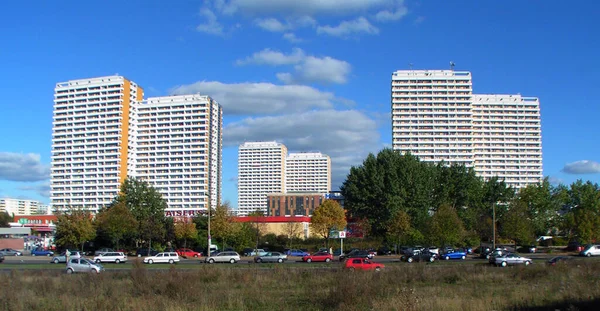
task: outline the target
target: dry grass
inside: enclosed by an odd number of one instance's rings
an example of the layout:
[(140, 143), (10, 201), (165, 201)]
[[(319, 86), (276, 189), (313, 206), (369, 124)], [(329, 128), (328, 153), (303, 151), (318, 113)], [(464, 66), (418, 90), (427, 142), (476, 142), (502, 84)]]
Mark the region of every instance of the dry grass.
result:
[(159, 271), (148, 270), (138, 263), (131, 271), (111, 272), (98, 275), (65, 275), (58, 271), (14, 271), (1, 276), (0, 310), (232, 310), (437, 310), (598, 310), (600, 294), (599, 262), (583, 262), (578, 266), (546, 267), (540, 264), (528, 267), (497, 268), (480, 265), (440, 266), (419, 264), (415, 265), (389, 265), (384, 272), (350, 272), (333, 269), (298, 269), (282, 266), (266, 269), (233, 269), (210, 266), (189, 270), (175, 268)]

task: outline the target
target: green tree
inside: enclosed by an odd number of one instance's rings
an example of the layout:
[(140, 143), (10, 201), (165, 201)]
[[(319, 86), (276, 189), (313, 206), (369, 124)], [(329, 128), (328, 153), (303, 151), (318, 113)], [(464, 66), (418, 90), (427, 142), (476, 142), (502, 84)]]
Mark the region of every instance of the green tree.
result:
[(138, 225), (136, 244), (143, 243), (147, 243), (149, 248), (153, 241), (164, 241), (167, 231), (167, 227), (164, 211), (167, 206), (166, 202), (158, 191), (146, 182), (130, 177), (125, 180), (121, 186), (121, 190), (117, 197), (112, 201), (111, 207), (120, 203), (125, 204), (137, 221)]
[(531, 220), (531, 225), (535, 236), (547, 235), (559, 225), (559, 211), (563, 204), (554, 194), (555, 192), (554, 188), (550, 183), (547, 177), (541, 183), (528, 185), (527, 187), (520, 189), (517, 199), (527, 206), (527, 215)]
[(440, 246), (451, 245), (453, 246), (462, 243), (466, 233), (463, 224), (458, 215), (455, 208), (454, 208), (448, 204), (441, 205), (431, 218), (428, 227), (428, 239), (433, 243)]
[(530, 212), (526, 203), (521, 200), (517, 199), (510, 203), (510, 207), (503, 217), (500, 222), (501, 232), (502, 236), (514, 240), (519, 245), (531, 244), (535, 240), (533, 223), (530, 218)]
[(119, 249), (120, 242), (124, 240), (127, 237), (132, 237), (137, 234), (138, 222), (131, 212), (123, 202), (120, 202), (115, 205), (100, 211), (96, 216), (95, 224), (99, 235), (103, 234), (106, 235), (116, 248)]
[(328, 248), (328, 244), (331, 230), (343, 230), (347, 224), (345, 212), (336, 200), (325, 200), (321, 205), (314, 210), (311, 220), (311, 230), (325, 239), (326, 245)]
[(225, 202), (224, 204), (219, 204), (211, 214), (211, 235), (215, 237), (216, 239), (220, 239), (224, 247), (228, 239), (229, 239), (237, 232), (235, 232), (238, 227), (234, 225), (233, 221), (233, 217), (231, 216), (229, 203)]
[(96, 231), (92, 219), (93, 217), (89, 211), (77, 208), (71, 208), (66, 211), (58, 213), (57, 218), (55, 240), (56, 244), (63, 247), (81, 247), (82, 252), (85, 242), (95, 239)]
[(14, 217), (12, 216), (7, 212), (3, 211), (4, 212), (0, 212), (0, 227), (8, 227), (10, 226), (9, 223), (14, 221)]
[(388, 239), (392, 241), (398, 245), (407, 242), (408, 235), (412, 232), (410, 216), (405, 212), (399, 209), (393, 217), (388, 224)]
[(196, 239), (198, 235), (198, 232), (196, 228), (196, 224), (192, 221), (178, 221), (174, 223), (174, 227), (175, 235), (178, 240), (184, 240), (184, 247), (187, 247), (187, 241), (190, 240)]
[(572, 237), (576, 238), (581, 242), (588, 243), (600, 238), (600, 188), (597, 183), (578, 181), (571, 184), (567, 192), (568, 196), (566, 206), (568, 211), (564, 217), (562, 224), (563, 229), (569, 233)]

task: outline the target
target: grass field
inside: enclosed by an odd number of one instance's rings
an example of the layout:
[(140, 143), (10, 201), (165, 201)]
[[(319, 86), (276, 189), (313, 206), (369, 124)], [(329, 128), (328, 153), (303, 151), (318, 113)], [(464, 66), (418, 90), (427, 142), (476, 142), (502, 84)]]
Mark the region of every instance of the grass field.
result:
[(408, 265), (391, 265), (381, 272), (350, 272), (337, 269), (292, 269), (283, 265), (263, 269), (265, 265), (251, 265), (261, 269), (225, 269), (203, 264), (192, 270), (173, 267), (162, 271), (149, 271), (147, 266), (135, 264), (133, 269), (96, 275), (67, 275), (59, 271), (14, 270), (1, 275), (0, 309), (6, 310), (382, 310), (600, 310), (600, 261), (583, 261), (576, 264), (552, 267), (537, 264), (527, 267), (500, 268), (481, 265), (447, 265), (435, 267), (423, 264)]

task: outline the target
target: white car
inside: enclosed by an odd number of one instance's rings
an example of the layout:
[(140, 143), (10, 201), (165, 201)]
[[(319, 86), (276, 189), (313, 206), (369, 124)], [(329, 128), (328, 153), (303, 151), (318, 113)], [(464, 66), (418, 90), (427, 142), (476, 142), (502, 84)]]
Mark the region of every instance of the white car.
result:
[(591, 257), (592, 256), (600, 256), (600, 245), (587, 245), (585, 249), (582, 251), (580, 253), (581, 256)]
[(105, 252), (107, 253), (102, 253), (99, 255), (93, 258), (94, 262), (98, 263), (107, 262), (113, 262), (117, 264), (127, 261), (127, 257), (124, 253), (120, 252)]
[(514, 265), (523, 264), (526, 266), (532, 264), (532, 259), (519, 256), (519, 255), (513, 253), (509, 253), (503, 256), (495, 257), (495, 261), (496, 266), (500, 266), (505, 267), (509, 265)]
[(145, 257), (143, 261), (143, 262), (148, 264), (159, 263), (167, 263), (172, 264), (180, 262), (180, 258), (176, 252), (161, 252), (163, 253), (159, 253), (154, 256)]

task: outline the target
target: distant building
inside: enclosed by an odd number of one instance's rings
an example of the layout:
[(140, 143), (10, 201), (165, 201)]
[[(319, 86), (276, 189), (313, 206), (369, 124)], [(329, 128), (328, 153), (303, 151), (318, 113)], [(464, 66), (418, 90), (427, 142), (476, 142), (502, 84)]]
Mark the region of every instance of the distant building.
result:
[(38, 201), (32, 200), (28, 200), (8, 198), (0, 198), (0, 212), (6, 212), (12, 215), (18, 216), (23, 215), (30, 215), (34, 214), (43, 215), (48, 215), (52, 214), (48, 205), (46, 205)]
[(325, 199), (324, 193), (272, 193), (267, 195), (267, 216), (311, 216), (316, 208), (320, 206)]
[(262, 234), (267, 234), (271, 233), (277, 235), (293, 236), (305, 239), (310, 237), (310, 224), (311, 218), (306, 216), (291, 217), (277, 216), (258, 217), (252, 216), (242, 216), (240, 217), (233, 217), (233, 222), (239, 222), (252, 223), (256, 225), (261, 233)]
[(286, 157), (285, 170), (285, 192), (290, 193), (303, 192), (326, 193), (331, 190), (331, 162), (330, 157), (321, 153), (291, 153)]

